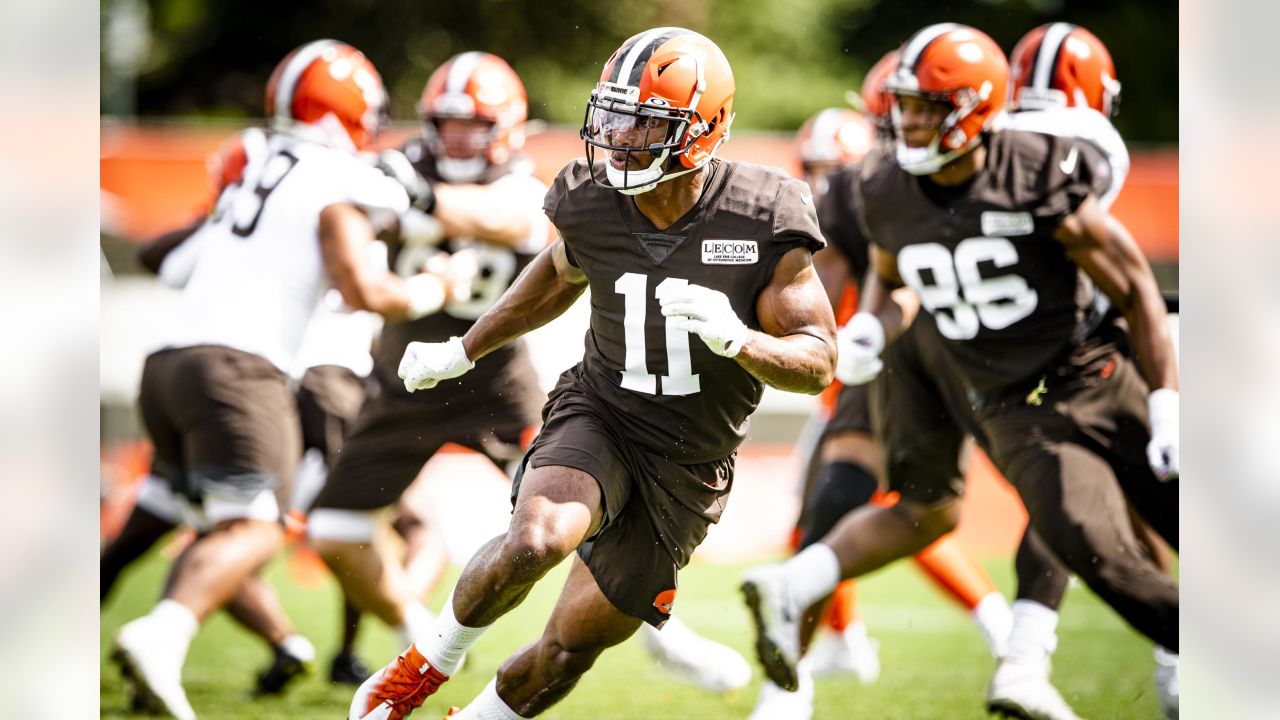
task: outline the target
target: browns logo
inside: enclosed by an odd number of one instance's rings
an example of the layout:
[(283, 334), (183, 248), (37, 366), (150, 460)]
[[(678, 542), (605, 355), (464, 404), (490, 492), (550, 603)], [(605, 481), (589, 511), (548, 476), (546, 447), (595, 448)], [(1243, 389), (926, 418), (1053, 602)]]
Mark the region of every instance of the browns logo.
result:
[(669, 589), (658, 594), (653, 602), (653, 606), (663, 613), (669, 615), (674, 603), (676, 595), (676, 589)]

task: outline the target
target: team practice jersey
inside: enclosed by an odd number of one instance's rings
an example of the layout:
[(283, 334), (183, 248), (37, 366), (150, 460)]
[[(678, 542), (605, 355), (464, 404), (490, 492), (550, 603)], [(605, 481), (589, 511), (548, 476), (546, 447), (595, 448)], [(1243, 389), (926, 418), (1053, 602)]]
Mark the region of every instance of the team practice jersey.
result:
[(1008, 116), (1008, 126), (1013, 129), (1049, 134), (1067, 138), (1077, 138), (1091, 142), (1101, 150), (1110, 166), (1111, 182), (1097, 199), (1104, 209), (1109, 209), (1122, 189), (1130, 168), (1130, 160), (1126, 145), (1116, 129), (1104, 115), (1089, 107), (1060, 107), (1040, 110), (1019, 111)]
[(252, 130), (241, 133), (240, 165), (229, 177), (210, 216), (172, 260), (181, 264), (182, 283), (175, 283), (174, 270), (161, 268), (166, 281), (184, 286), (176, 319), (161, 347), (170, 348), (220, 344), (264, 357), (286, 373), (294, 369), (295, 356), (318, 301), (330, 285), (317, 235), (320, 210), (333, 203), (352, 203), (364, 209), (377, 224), (385, 222), (408, 209), (408, 197), (400, 184), (351, 154), (281, 135)]
[[(673, 328), (672, 321), (661, 314), (659, 300), (664, 294), (691, 283), (724, 292), (738, 317), (750, 328), (759, 329), (755, 303), (785, 252), (802, 247), (814, 252), (824, 246), (808, 187), (777, 170), (743, 162), (713, 160), (698, 203), (670, 227), (658, 230), (636, 207), (632, 198), (593, 181), (586, 160), (578, 159), (561, 170), (545, 200), (545, 210), (565, 241), (571, 262), (585, 271), (591, 291), (590, 327), (586, 335), (584, 357), (577, 370), (584, 385), (614, 411), (615, 420), (631, 442), (683, 464), (706, 462), (730, 455), (746, 434), (747, 419), (759, 403), (763, 385), (733, 360), (713, 354), (699, 338)], [(596, 180), (603, 183), (604, 169), (600, 167)]]
[(1096, 289), (1053, 236), (1062, 221), (1090, 195), (1098, 196), (1110, 186), (1110, 169), (1101, 152), (1089, 141), (1008, 129), (989, 136), (985, 165), (962, 187), (943, 188), (900, 169), (891, 150), (878, 149), (865, 162), (855, 194), (855, 211), (868, 238), (894, 256), (903, 281), (917, 292), (950, 354), (977, 393), (985, 394), (1036, 375), (1069, 345), (1083, 339), (1096, 315)]
[[(475, 270), (468, 297), (448, 300), (440, 311), (416, 320), (386, 323), (377, 346), (377, 364), (383, 377), (393, 380), (390, 385), (403, 387), (397, 379), (397, 369), (409, 341), (437, 342), (464, 335), (474, 322), (497, 301), (520, 273), (545, 246), (549, 235), (548, 221), (541, 209), (547, 186), (531, 174), (531, 166), (526, 162), (518, 161), (493, 168), (481, 181), (502, 197), (504, 206), (521, 208), (528, 216), (529, 228), (524, 237), (511, 245), (483, 241), (465, 237), (445, 237), (440, 222), (416, 209), (411, 209), (402, 221), (402, 242), (393, 248), (392, 267), (399, 275), (409, 277), (422, 271), (435, 255), (445, 253), (454, 259), (474, 263)], [(477, 387), (493, 384), (499, 392), (506, 381), (501, 374), (512, 359), (524, 351), (524, 342), (518, 342), (498, 350), (483, 358), (465, 378), (440, 383), (431, 395), (439, 403), (444, 395), (456, 392), (470, 392)], [(417, 171), (428, 179), (440, 182), (429, 153), (421, 141), (416, 139), (406, 145), (405, 152)]]

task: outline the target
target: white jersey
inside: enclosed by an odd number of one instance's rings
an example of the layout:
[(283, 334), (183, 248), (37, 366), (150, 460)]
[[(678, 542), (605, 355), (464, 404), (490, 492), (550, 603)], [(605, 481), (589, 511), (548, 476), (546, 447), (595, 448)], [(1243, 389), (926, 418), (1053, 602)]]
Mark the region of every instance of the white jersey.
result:
[(1110, 187), (1098, 201), (1104, 210), (1109, 210), (1122, 188), (1129, 172), (1130, 160), (1125, 143), (1107, 117), (1090, 107), (1057, 107), (1040, 110), (1027, 110), (1013, 113), (1009, 116), (1008, 127), (1062, 137), (1076, 137), (1092, 142), (1101, 149), (1111, 167), (1112, 179)]
[(264, 357), (286, 373), (294, 369), (295, 357), (318, 302), (330, 285), (318, 238), (318, 216), (330, 204), (348, 202), (364, 208), (376, 224), (407, 211), (409, 200), (401, 185), (352, 154), (284, 135), (252, 130), (242, 133), (245, 162), (239, 181), (224, 188), (209, 218), (188, 241), (196, 259), (181, 255), (173, 260), (183, 265), (179, 271), (161, 271), (166, 281), (185, 280), (177, 318), (160, 347), (171, 348), (211, 344), (231, 347)]

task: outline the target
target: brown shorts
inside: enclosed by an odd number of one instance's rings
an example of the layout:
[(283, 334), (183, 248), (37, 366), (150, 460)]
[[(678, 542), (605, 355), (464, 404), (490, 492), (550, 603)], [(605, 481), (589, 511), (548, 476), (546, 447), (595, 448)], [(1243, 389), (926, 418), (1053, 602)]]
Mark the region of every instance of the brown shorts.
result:
[(571, 467), (591, 474), (600, 486), (604, 504), (605, 520), (598, 532), (577, 550), (605, 596), (618, 610), (659, 627), (669, 618), (678, 585), (677, 574), (706, 535), (709, 526), (719, 520), (731, 489), (736, 454), (700, 465), (680, 465), (631, 442), (617, 430), (609, 407), (581, 387), (570, 369), (561, 378), (544, 411), (544, 425), (516, 475), (511, 498), (515, 505), (524, 469), (554, 465)]
[(964, 395), (964, 379), (950, 372), (940, 355), (941, 349), (935, 344), (932, 326), (917, 321), (897, 339), (888, 345), (883, 354), (884, 370), (871, 385), (871, 413), (877, 436), (883, 444), (886, 476), (889, 488), (906, 498), (925, 504), (937, 503), (962, 495), (964, 486), (961, 458), (965, 450), (965, 434), (973, 426), (967, 399)]
[(308, 368), (301, 379), (295, 394), (300, 418), (304, 451), (315, 448), (323, 453), (327, 465), (332, 466), (343, 446), (343, 441), (358, 415), (366, 394), (365, 380), (346, 367), (335, 365), (322, 365)]
[(158, 351), (145, 360), (139, 403), (143, 423), (155, 446), (153, 472), (167, 480), (177, 492), (197, 502), (211, 490), (223, 497), (251, 499), (265, 489), (283, 490), (290, 482), (301, 451), (298, 414), (286, 375), (263, 357), (222, 346), (195, 346)]
[(845, 385), (840, 388), (834, 409), (824, 431), (824, 437), (845, 433), (856, 433), (870, 435), (873, 429), (870, 407), (871, 397), (870, 384), (862, 385)]
[(395, 504), (417, 477), (425, 463), (446, 443), (452, 442), (484, 454), (504, 472), (522, 456), (525, 443), (539, 423), (538, 413), (545, 396), (539, 388), (532, 366), (526, 363), (512, 370), (500, 387), (485, 386), (472, 390), (464, 398), (424, 391), (406, 395), (398, 378), (389, 378), (376, 368), (365, 400), (324, 485), (311, 507), (350, 510), (372, 510)]

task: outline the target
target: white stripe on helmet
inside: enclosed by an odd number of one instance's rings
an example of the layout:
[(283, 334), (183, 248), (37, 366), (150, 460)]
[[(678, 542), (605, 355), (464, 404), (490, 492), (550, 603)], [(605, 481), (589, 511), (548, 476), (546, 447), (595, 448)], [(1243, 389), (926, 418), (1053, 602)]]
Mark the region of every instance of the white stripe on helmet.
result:
[(1050, 89), (1054, 67), (1054, 60), (1065, 38), (1077, 27), (1069, 23), (1057, 22), (1050, 25), (1046, 30), (1037, 54), (1032, 81), (1032, 87), (1044, 90)]
[(286, 121), (292, 119), (292, 113), (291, 109), (297, 84), (304, 71), (327, 51), (337, 45), (336, 41), (326, 39), (314, 41), (298, 49), (283, 70), (276, 89), (274, 115), (277, 119)]

